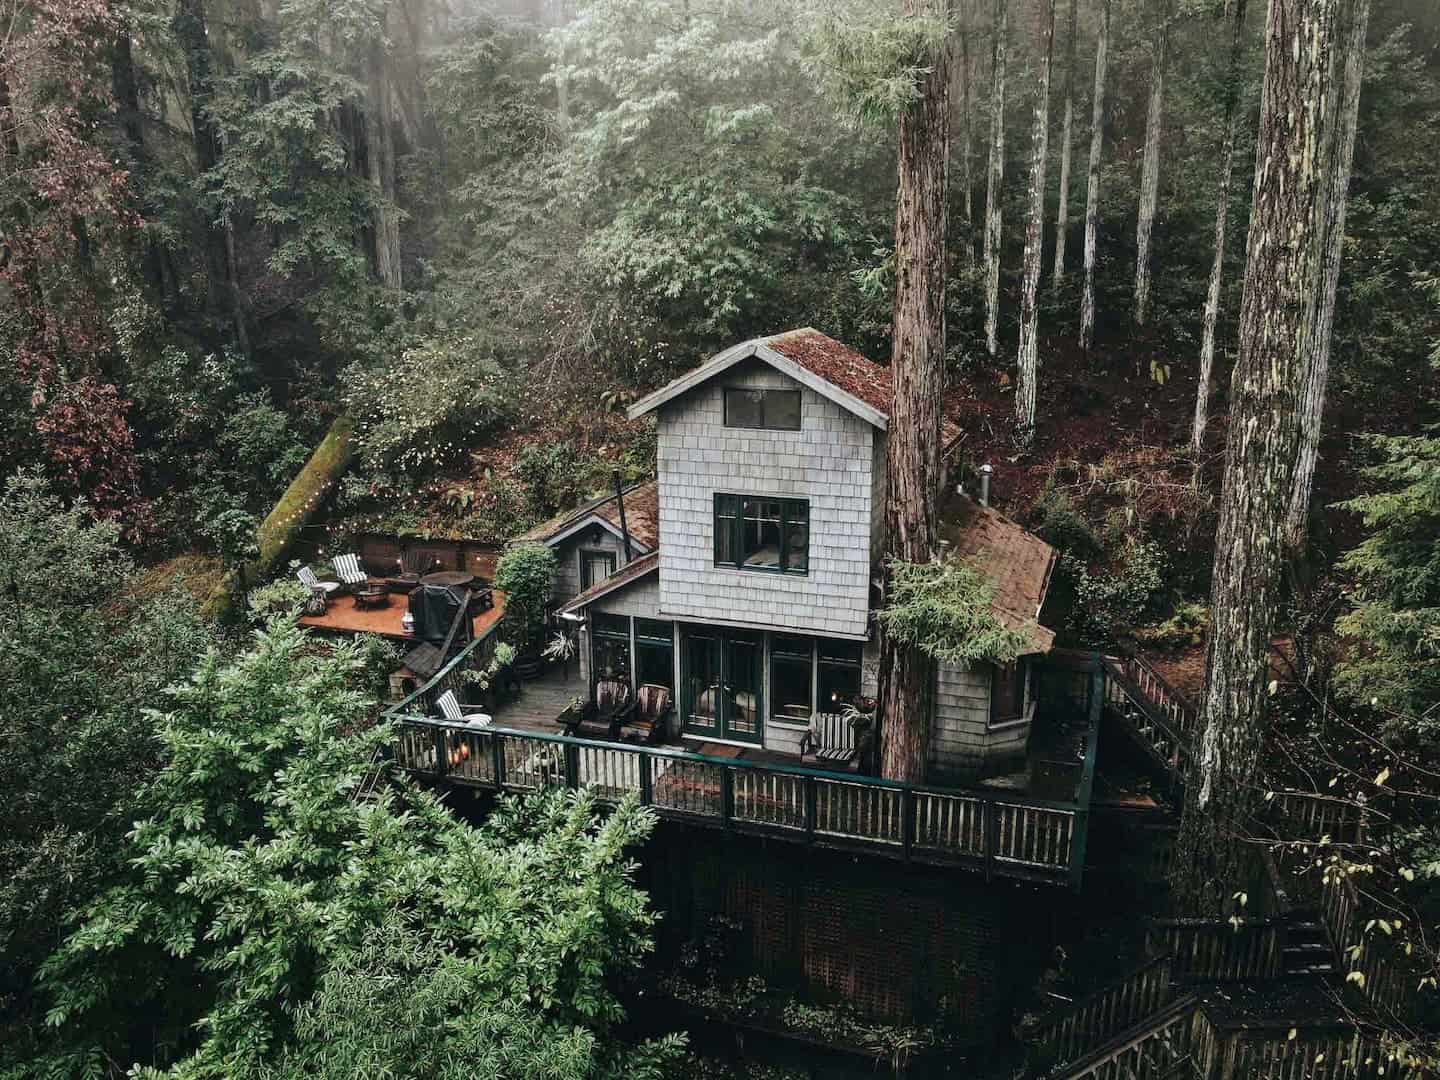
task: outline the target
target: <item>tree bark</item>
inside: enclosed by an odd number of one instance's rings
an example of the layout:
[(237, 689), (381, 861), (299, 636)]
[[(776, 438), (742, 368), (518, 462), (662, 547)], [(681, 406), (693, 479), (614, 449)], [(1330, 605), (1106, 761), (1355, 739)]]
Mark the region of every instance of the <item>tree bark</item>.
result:
[(997, 0), (995, 8), (994, 36), (992, 55), (991, 121), (984, 246), (986, 318), (985, 324), (987, 352), (994, 357), (998, 346), (998, 310), (1002, 223), (1001, 199), (1003, 195), (1005, 86), (1008, 40), (1008, 0)]
[(1248, 824), (1257, 799), (1256, 783), (1265, 728), (1270, 641), (1282, 583), (1284, 526), (1294, 482), (1300, 435), (1298, 398), (1324, 275), (1324, 229), (1329, 182), (1325, 150), (1329, 65), (1338, 0), (1271, 0), (1266, 30), (1266, 58), (1239, 334), (1239, 354), (1233, 378), (1220, 516), (1216, 538), (1205, 683), (1186, 782), (1185, 802), (1172, 877), (1174, 899), (1187, 914), (1220, 915), (1242, 880)]
[[(253, 584), (271, 576), (310, 520), (325, 501), (346, 469), (352, 456), (354, 424), (350, 417), (342, 415), (334, 421), (326, 435), (256, 531), (257, 558), (244, 567), (244, 579)], [(231, 609), (240, 580), (233, 572), (226, 575), (207, 600), (204, 611), (210, 616), (221, 617)]]
[(1083, 253), (1084, 273), (1079, 340), (1080, 346), (1088, 352), (1092, 345), (1096, 315), (1094, 281), (1097, 250), (1097, 224), (1100, 187), (1100, 163), (1103, 146), (1106, 71), (1111, 15), (1111, 0), (1102, 0), (1101, 19), (1097, 42), (1092, 107), (1092, 119), (1087, 174), (1087, 194)]
[(1231, 27), (1232, 36), (1225, 99), (1224, 127), (1222, 136), (1220, 176), (1217, 203), (1213, 258), (1206, 301), (1191, 445), (1192, 453), (1199, 455), (1203, 449), (1205, 431), (1208, 421), (1208, 410), (1221, 291), (1226, 232), (1239, 113), (1238, 107), (1244, 40), (1244, 28), (1247, 0), (1234, 0)]
[(970, 0), (960, 0), (961, 19), (958, 36), (960, 59), (956, 80), (960, 84), (961, 152), (962, 187), (963, 195), (962, 202), (964, 229), (963, 257), (966, 270), (973, 269), (975, 261), (973, 206), (973, 175), (972, 170), (973, 136), (971, 90), (970, 39), (974, 28)]
[[(192, 140), (197, 170), (202, 178), (219, 163), (223, 153), (223, 140), (204, 107), (214, 92), (214, 63), (204, 0), (182, 0), (172, 26), (185, 55), (192, 130)], [(212, 305), (228, 308), (237, 344), (243, 356), (250, 357), (251, 349), (242, 293), (239, 286), (233, 227), (229, 220), (217, 221), (212, 210), (207, 208), (205, 216), (207, 276)]]
[(1072, 136), (1077, 39), (1077, 0), (1070, 0), (1068, 25), (1068, 52), (1061, 140), (1059, 190), (1056, 229), (1056, 238), (1052, 280), (1052, 287), (1059, 288), (1065, 274), (1068, 222), (1068, 205), (1072, 152)]
[[(384, 40), (371, 43), (368, 63), (369, 87), (368, 100), (365, 107), (366, 153), (368, 176), (375, 190), (373, 221), (376, 276), (386, 288), (397, 291), (402, 288), (402, 279), (398, 211), (396, 207), (392, 88), (386, 61)], [(382, 14), (381, 37), (385, 34), (385, 18)]]
[(1029, 184), (1029, 206), (1024, 253), (1020, 336), (1017, 362), (1016, 439), (1021, 446), (1029, 445), (1033, 439), (1035, 425), (1038, 358), (1038, 314), (1037, 295), (1042, 266), (1046, 168), (1048, 155), (1048, 105), (1053, 53), (1056, 1), (1049, 0), (1042, 10), (1040, 50), (1043, 56), (1032, 126), (1032, 148)]
[[(892, 327), (892, 397), (886, 459), (886, 545), (889, 558), (919, 563), (933, 558), (936, 546), (935, 504), (940, 480), (940, 410), (944, 384), (947, 178), (950, 48), (940, 47), (920, 84), (918, 98), (902, 113), (899, 121), (898, 188), (895, 234), (896, 291)], [(882, 631), (880, 639), (879, 696), (882, 720), (881, 770), (887, 778), (917, 782), (924, 780), (936, 675), (933, 663), (920, 649), (897, 642)], [(905, 11), (910, 17), (945, 9), (945, 0), (906, 0)]]
[(1161, 12), (1161, 24), (1158, 29), (1151, 78), (1137, 220), (1137, 256), (1134, 301), (1134, 320), (1139, 325), (1145, 325), (1149, 312), (1151, 277), (1151, 244), (1154, 220), (1157, 208), (1164, 83), (1168, 61), (1171, 9), (1171, 0), (1164, 0)]
[(1335, 136), (1332, 143), (1328, 212), (1326, 222), (1323, 292), (1302, 384), (1301, 436), (1295, 485), (1287, 517), (1287, 542), (1293, 551), (1304, 547), (1327, 388), (1329, 359), (1336, 297), (1342, 259), (1349, 186), (1353, 162), (1369, 14), (1370, 0), (1349, 0), (1343, 23), (1343, 38), (1336, 56), (1342, 79), (1336, 101)]

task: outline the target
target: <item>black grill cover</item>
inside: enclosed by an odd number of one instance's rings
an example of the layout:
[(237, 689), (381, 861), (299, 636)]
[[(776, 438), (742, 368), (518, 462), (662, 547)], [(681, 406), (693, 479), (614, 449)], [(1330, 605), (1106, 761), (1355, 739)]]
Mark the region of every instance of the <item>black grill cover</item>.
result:
[[(457, 614), (464, 605), (464, 591), (450, 586), (422, 585), (412, 591), (409, 597), (409, 611), (414, 619), (413, 633), (416, 640), (439, 647), (443, 645)], [(469, 640), (466, 626), (462, 625), (451, 642), (453, 647)]]

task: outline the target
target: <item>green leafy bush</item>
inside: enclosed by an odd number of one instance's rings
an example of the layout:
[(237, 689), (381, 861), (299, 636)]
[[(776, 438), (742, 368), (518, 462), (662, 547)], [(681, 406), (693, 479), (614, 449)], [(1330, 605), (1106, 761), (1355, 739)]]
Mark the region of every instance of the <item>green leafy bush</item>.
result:
[(1130, 633), (1154, 607), (1164, 591), (1165, 555), (1157, 544), (1147, 539), (1131, 537), (1125, 540), (1119, 553), (1107, 564), (1095, 569), (1071, 555), (1062, 556), (1061, 569), (1073, 583), (1075, 600), (1070, 615), (1070, 627), (1085, 641), (1097, 644), (1113, 641)]
[(918, 648), (936, 660), (956, 664), (978, 661), (1003, 664), (1014, 660), (1027, 645), (1026, 635), (1001, 623), (992, 609), (993, 588), (982, 574), (955, 556), (926, 563), (890, 561), (890, 603), (875, 616), (893, 639)]
[(552, 595), (557, 566), (555, 552), (542, 544), (526, 543), (512, 548), (501, 557), (496, 570), (495, 587), (505, 592), (506, 614), (506, 635), (522, 654), (538, 647), (543, 635), (546, 618)]
[(356, 447), (370, 469), (413, 477), (424, 476), (457, 460), (510, 413), (499, 365), (466, 337), (433, 342), (405, 352), (397, 363), (378, 371), (352, 372), (346, 384), (347, 405), (356, 422)]

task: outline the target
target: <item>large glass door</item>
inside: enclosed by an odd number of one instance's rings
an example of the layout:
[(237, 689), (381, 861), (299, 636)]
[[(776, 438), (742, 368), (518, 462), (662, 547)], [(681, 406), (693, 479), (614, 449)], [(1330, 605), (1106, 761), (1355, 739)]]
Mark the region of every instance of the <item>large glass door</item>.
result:
[(760, 635), (708, 628), (704, 630), (687, 630), (683, 636), (682, 657), (686, 732), (714, 738), (757, 743), (762, 742), (763, 726), (762, 674), (763, 646)]

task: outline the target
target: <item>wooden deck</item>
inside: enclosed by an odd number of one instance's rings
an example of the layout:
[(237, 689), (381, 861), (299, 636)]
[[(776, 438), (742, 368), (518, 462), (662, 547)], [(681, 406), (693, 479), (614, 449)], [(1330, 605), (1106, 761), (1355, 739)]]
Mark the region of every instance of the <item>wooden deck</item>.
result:
[[(371, 633), (396, 641), (412, 641), (414, 636), (403, 631), (401, 620), (407, 609), (407, 596), (402, 593), (391, 593), (387, 607), (375, 609), (358, 609), (352, 596), (345, 594), (334, 596), (325, 615), (305, 615), (298, 620), (300, 625), (323, 633), (342, 634)], [(493, 590), (494, 606), (478, 615), (472, 620), (473, 638), (481, 638), (495, 626), (504, 614), (505, 605), (503, 591)]]

